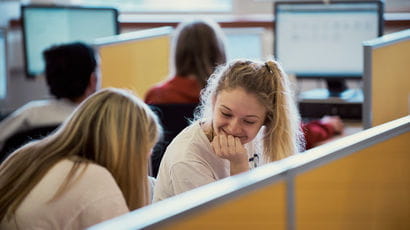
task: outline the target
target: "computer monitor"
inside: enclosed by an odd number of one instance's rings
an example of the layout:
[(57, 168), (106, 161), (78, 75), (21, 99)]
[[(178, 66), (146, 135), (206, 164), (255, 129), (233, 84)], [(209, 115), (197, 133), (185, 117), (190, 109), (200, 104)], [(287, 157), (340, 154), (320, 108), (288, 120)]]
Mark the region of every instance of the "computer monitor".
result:
[(383, 1), (337, 1), (297, 2), (293, 1), (283, 2), (279, 1), (274, 3), (275, 20), (274, 53), (275, 57), (283, 66), (286, 72), (294, 75), (298, 78), (321, 78), (326, 80), (330, 96), (338, 96), (347, 89), (344, 79), (361, 79), (363, 72), (363, 53), (362, 42), (383, 35)]
[(264, 51), (263, 47), (263, 42), (264, 28), (255, 27), (253, 28), (224, 28), (223, 30), (225, 34), (226, 40), (226, 50), (227, 60), (230, 61), (234, 59), (244, 58), (248, 59), (263, 60), (265, 55), (263, 52)]
[(0, 107), (2, 107), (5, 102), (7, 95), (8, 78), (7, 57), (7, 32), (5, 28), (0, 28)]
[(44, 61), (42, 55), (43, 51), (53, 45), (57, 45), (77, 41), (92, 43), (97, 38), (115, 35), (119, 33), (118, 16), (118, 11), (114, 8), (81, 7), (71, 6), (26, 5), (22, 5), (21, 10), (23, 29), (24, 54), (25, 58), (25, 69), (28, 77), (32, 77), (44, 73)]

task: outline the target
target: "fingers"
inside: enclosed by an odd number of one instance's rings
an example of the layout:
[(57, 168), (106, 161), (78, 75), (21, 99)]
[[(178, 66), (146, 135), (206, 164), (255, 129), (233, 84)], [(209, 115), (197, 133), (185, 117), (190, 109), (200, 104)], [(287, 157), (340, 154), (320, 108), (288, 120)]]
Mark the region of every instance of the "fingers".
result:
[[(223, 134), (222, 134), (214, 137), (214, 139), (211, 144), (214, 149), (215, 153), (220, 157), (223, 158), (227, 158), (230, 152), (234, 151), (235, 150), (231, 148), (236, 146), (233, 144), (228, 144), (228, 138), (230, 137)], [(230, 147), (231, 146), (233, 147)]]
[(242, 144), (240, 140), (240, 138), (229, 135), (219, 134), (221, 135), (216, 136), (212, 142), (211, 144), (214, 150), (215, 154), (221, 158), (236, 162), (238, 161), (243, 162), (241, 161), (247, 162), (248, 158), (246, 150)]
[(242, 151), (243, 148), (244, 150), (244, 148), (239, 138), (237, 137), (236, 136), (234, 140), (235, 148), (237, 151)]
[(327, 124), (333, 127), (335, 133), (337, 134), (343, 132), (344, 126), (343, 121), (339, 118), (341, 117), (335, 116), (324, 116), (321, 120), (321, 121), (323, 124)]
[(222, 155), (223, 154), (225, 154), (229, 153), (229, 149), (227, 141), (227, 136), (225, 135), (218, 135), (219, 139), (219, 142)]
[(341, 133), (343, 131), (344, 127), (343, 121), (339, 118), (337, 116), (337, 119), (335, 119), (334, 124), (334, 128), (336, 133)]
[(231, 135), (230, 134), (227, 138), (227, 142), (228, 152), (231, 153), (235, 153), (237, 148), (237, 143), (236, 145), (235, 139), (239, 139), (240, 138), (235, 138)]

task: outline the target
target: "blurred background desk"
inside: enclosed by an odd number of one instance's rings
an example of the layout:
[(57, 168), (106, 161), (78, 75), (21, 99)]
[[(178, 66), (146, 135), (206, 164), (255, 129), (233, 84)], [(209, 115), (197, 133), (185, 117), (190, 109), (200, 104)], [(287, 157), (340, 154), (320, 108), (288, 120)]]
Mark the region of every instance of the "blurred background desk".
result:
[(343, 120), (344, 124), (344, 129), (343, 133), (336, 135), (324, 141), (318, 143), (314, 146), (318, 146), (335, 140), (351, 135), (359, 132), (363, 130), (363, 125), (361, 121)]

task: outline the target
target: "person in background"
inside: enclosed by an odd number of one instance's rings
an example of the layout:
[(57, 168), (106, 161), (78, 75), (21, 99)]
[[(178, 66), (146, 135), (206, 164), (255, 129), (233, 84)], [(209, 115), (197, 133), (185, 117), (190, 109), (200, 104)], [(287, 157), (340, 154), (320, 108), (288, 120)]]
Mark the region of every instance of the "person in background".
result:
[(304, 133), (305, 141), (305, 149), (307, 150), (312, 148), (318, 145), (322, 142), (329, 139), (335, 135), (342, 133), (344, 129), (344, 125), (342, 121), (339, 116), (330, 116), (326, 115), (319, 120), (315, 120), (310, 122), (302, 123), (302, 129)]
[(11, 154), (0, 166), (0, 229), (82, 229), (141, 207), (150, 204), (148, 174), (148, 160), (152, 147), (158, 139), (161, 132), (157, 117), (142, 100), (125, 90), (113, 89), (104, 89), (87, 98), (60, 127), (52, 134), (41, 140), (28, 143)]
[[(168, 79), (152, 87), (147, 93), (144, 100), (158, 113), (164, 128), (164, 139), (159, 142), (155, 147), (151, 157), (152, 175), (156, 178), (160, 163), (166, 148), (175, 136), (184, 128), (189, 124), (181, 119), (191, 118), (195, 107), (199, 102), (200, 89), (204, 88), (209, 77), (218, 65), (226, 62), (225, 46), (224, 41), (225, 40), (223, 32), (218, 24), (211, 20), (199, 19), (186, 21), (179, 24), (173, 37), (170, 65), (172, 68)], [(181, 115), (186, 118), (176, 119), (171, 125), (166, 121), (177, 115), (173, 114), (176, 109), (180, 109), (177, 116)], [(172, 109), (167, 109), (167, 103)], [(173, 104), (179, 104), (174, 107)]]
[(195, 103), (198, 103), (201, 89), (204, 88), (209, 77), (218, 65), (226, 63), (225, 44), (224, 45), (225, 38), (223, 32), (218, 24), (209, 20), (197, 19), (199, 20), (187, 21), (179, 24), (177, 28), (172, 44), (172, 64), (173, 68), (169, 79), (154, 86), (146, 93), (144, 101), (149, 104)]
[(196, 117), (196, 121), (180, 133), (167, 148), (161, 163), (154, 191), (154, 202), (161, 200), (232, 175), (247, 171), (252, 168), (265, 163), (280, 160), (298, 152), (302, 147), (302, 140), (300, 128), (300, 119), (289, 84), (289, 80), (277, 62), (273, 61), (268, 61), (264, 63), (247, 60), (236, 60), (220, 68), (211, 76), (206, 87), (201, 96), (200, 112)]
[(40, 100), (32, 101), (23, 106), (5, 118), (0, 124), (0, 150), (7, 138), (18, 132), (37, 127), (60, 124), (71, 114), (78, 104), (99, 88), (99, 83), (98, 64), (94, 50), (89, 45), (82, 43), (70, 43), (51, 47), (43, 52), (43, 56), (45, 60), (45, 75), (48, 88), (50, 93), (54, 98), (45, 100)]

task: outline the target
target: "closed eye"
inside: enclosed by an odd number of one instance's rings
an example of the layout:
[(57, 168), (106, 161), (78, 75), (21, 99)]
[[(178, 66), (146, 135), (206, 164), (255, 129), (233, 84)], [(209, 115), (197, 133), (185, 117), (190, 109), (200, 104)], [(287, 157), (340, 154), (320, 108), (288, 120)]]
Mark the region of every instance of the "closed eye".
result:
[(222, 115), (226, 117), (232, 117), (232, 115), (227, 113), (221, 112)]
[(245, 123), (250, 124), (255, 124), (257, 122), (252, 121), (244, 120)]

